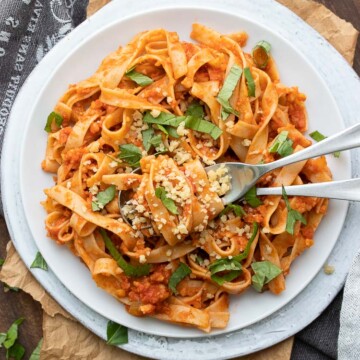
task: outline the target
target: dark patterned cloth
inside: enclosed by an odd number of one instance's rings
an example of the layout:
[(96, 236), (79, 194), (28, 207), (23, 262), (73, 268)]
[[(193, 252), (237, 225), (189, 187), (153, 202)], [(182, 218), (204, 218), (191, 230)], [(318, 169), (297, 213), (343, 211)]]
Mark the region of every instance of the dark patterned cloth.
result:
[[(18, 91), (28, 75), (37, 64), (54, 45), (75, 27), (85, 19), (88, 0), (0, 0), (0, 146), (11, 107)], [(298, 334), (297, 334), (291, 358), (293, 360), (322, 360), (337, 359), (337, 341), (339, 329), (339, 317), (342, 299), (342, 292), (318, 319)]]
[[(31, 71), (51, 48), (68, 33), (85, 19), (88, 0), (0, 0), (0, 148), (2, 145), (3, 137), (6, 125), (13, 102), (21, 86)], [(2, 212), (2, 206), (0, 202), (0, 215)]]

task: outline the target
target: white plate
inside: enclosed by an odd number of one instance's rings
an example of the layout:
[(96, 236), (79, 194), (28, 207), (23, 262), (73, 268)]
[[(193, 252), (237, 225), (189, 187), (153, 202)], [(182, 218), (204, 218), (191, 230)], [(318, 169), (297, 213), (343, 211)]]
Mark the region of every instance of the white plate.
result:
[[(241, 17), (212, 11), (179, 9), (156, 12), (150, 16), (140, 16), (122, 20), (91, 37), (96, 30), (119, 17), (115, 14), (129, 15), (145, 8), (146, 1), (122, 3), (116, 1), (82, 25), (72, 33), (46, 57), (24, 86), (13, 108), (5, 140), (2, 169), (3, 193), (7, 221), (16, 246), (27, 264), (31, 263), (36, 248), (31, 242), (33, 237), (51, 268), (71, 292), (98, 312), (113, 320), (144, 331), (169, 336), (187, 337), (204, 336), (195, 330), (185, 329), (148, 319), (139, 319), (129, 316), (119, 304), (104, 292), (96, 288), (84, 266), (65, 249), (61, 248), (45, 237), (43, 221), (45, 213), (38, 205), (43, 196), (41, 188), (52, 185), (50, 177), (40, 172), (39, 167), (44, 151), (46, 137), (42, 130), (47, 115), (68, 84), (80, 80), (93, 72), (101, 58), (142, 29), (153, 28), (160, 25), (179, 32), (183, 40), (188, 37), (191, 22), (199, 21), (225, 32), (243, 28), (250, 34), (249, 45), (264, 37), (273, 44), (273, 54), (279, 66), (282, 80), (286, 85), (297, 85), (307, 94), (311, 130), (319, 130), (327, 134), (334, 133), (343, 127), (338, 111), (329, 92), (318, 74), (322, 75), (333, 92), (346, 117), (348, 126), (355, 118), (350, 118), (355, 107), (355, 94), (359, 92), (359, 84), (352, 71), (331, 47), (311, 29), (288, 11), (275, 3), (257, 0), (251, 3), (230, 1), (219, 4), (212, 2), (208, 7), (235, 12), (236, 8), (241, 10)], [(290, 335), (312, 320), (329, 302), (341, 285), (348, 266), (350, 253), (346, 247), (337, 245), (337, 254), (342, 254), (335, 276), (324, 278), (322, 273), (298, 296), (289, 304), (285, 306), (316, 274), (325, 261), (339, 234), (346, 212), (346, 203), (333, 202), (330, 211), (317, 233), (315, 246), (296, 261), (287, 280), (287, 291), (279, 297), (249, 293), (231, 300), (231, 321), (226, 331), (237, 329), (257, 321), (282, 307), (283, 318), (277, 313), (261, 322), (230, 335), (213, 338), (211, 342), (211, 358), (227, 357), (248, 353), (269, 345)], [(189, 340), (185, 341), (146, 336), (131, 331), (130, 342), (125, 348), (148, 356), (156, 349), (159, 358), (180, 358), (185, 344), (191, 342), (191, 349), (198, 359), (203, 356), (208, 339)], [(47, 273), (36, 271), (35, 275), (54, 297), (66, 308), (100, 336), (105, 336), (105, 319), (85, 307), (63, 288), (51, 272)], [(336, 179), (350, 178), (350, 163), (348, 155), (343, 153), (340, 161), (329, 160)], [(317, 73), (291, 45), (264, 27), (259, 22), (271, 27), (301, 49), (316, 68)], [(356, 236), (349, 236), (353, 228), (345, 229), (346, 241), (356, 243)], [(311, 308), (305, 307), (304, 296), (310, 292)], [(183, 0), (181, 4), (206, 4), (201, 0), (193, 1)], [(338, 64), (336, 74), (328, 64)], [(289, 319), (296, 319), (299, 323), (289, 325)], [(166, 1), (157, 1), (154, 6), (164, 5)], [(58, 65), (65, 52), (69, 56)], [(29, 116), (24, 124), (24, 108)], [(40, 93), (36, 99), (30, 98), (35, 93)], [(18, 150), (19, 142), (22, 146), (20, 157)], [(263, 335), (259, 340), (253, 341), (259, 334)], [(25, 214), (30, 228), (24, 222)], [(347, 220), (352, 221), (352, 212)], [(21, 185), (22, 196), (18, 193)], [(337, 263), (336, 257), (331, 260)]]

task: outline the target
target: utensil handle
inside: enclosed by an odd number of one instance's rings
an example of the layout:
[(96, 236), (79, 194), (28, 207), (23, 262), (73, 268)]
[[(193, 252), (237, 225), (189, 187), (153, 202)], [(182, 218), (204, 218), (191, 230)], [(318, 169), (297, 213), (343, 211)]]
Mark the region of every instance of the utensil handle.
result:
[[(290, 186), (285, 186), (285, 190), (288, 196), (306, 196), (337, 199), (343, 200), (356, 201), (360, 201), (360, 178), (356, 178), (358, 179), (353, 179), (341, 181), (337, 181), (322, 183), (311, 184)], [(257, 195), (282, 195), (282, 187), (270, 187), (268, 188), (257, 188)]]
[(297, 162), (305, 160), (327, 154), (350, 149), (360, 146), (360, 124), (357, 124), (349, 128), (348, 128), (337, 134), (329, 137), (315, 144), (293, 154), (276, 161), (263, 165), (259, 165), (266, 172)]

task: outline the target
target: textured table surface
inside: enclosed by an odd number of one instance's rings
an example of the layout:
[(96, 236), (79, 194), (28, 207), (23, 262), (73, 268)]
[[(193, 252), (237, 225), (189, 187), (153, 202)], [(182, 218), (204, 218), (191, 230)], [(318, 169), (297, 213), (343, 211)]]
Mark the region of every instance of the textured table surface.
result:
[[(0, 329), (6, 329), (16, 318), (23, 317), (26, 319), (21, 327), (20, 336), (21, 342), (27, 350), (26, 354), (30, 354), (35, 347), (42, 336), (42, 312), (40, 304), (32, 299), (31, 296), (21, 291), (17, 292), (10, 291), (6, 292), (2, 291), (4, 287), (2, 283), (0, 286)], [(338, 16), (350, 22), (360, 31), (360, 0), (316, 0), (326, 6)], [(5, 248), (8, 241), (9, 237), (4, 220), (0, 217), (0, 258), (4, 258), (6, 254)], [(354, 62), (354, 68), (358, 75), (360, 75), (360, 41), (358, 41)]]

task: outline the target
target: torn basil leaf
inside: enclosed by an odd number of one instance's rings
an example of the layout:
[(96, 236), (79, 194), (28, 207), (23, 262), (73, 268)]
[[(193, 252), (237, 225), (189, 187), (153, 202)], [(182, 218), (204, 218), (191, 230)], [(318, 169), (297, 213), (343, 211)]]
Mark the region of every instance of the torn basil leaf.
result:
[(280, 274), (281, 274), (282, 270), (274, 264), (269, 261), (261, 261), (259, 262), (255, 262), (251, 264), (251, 266), (254, 272), (254, 274), (252, 277), (252, 284), (256, 291), (261, 292), (262, 289), (264, 285), (268, 283), (275, 278)]
[(178, 210), (174, 201), (174, 200), (171, 199), (167, 197), (167, 195), (166, 191), (164, 187), (157, 187), (155, 191), (155, 193), (156, 197), (160, 199), (163, 204), (171, 213), (176, 215), (179, 214)]
[(170, 277), (169, 282), (169, 287), (171, 291), (175, 294), (177, 294), (178, 293), (176, 288), (179, 283), (187, 276), (191, 274), (191, 270), (185, 263), (181, 262), (180, 263), (180, 264)]
[(40, 360), (40, 353), (43, 341), (43, 339), (41, 339), (34, 350), (33, 351), (29, 359), (30, 360)]
[(39, 268), (46, 271), (48, 270), (48, 267), (46, 262), (42, 256), (40, 252), (37, 252), (36, 256), (33, 262), (30, 267), (31, 268)]
[(280, 155), (281, 157), (285, 157), (293, 153), (294, 150), (292, 146), (293, 146), (293, 142), (292, 140), (288, 138), (288, 131), (282, 131), (281, 133), (277, 135), (272, 144), (269, 148), (269, 152), (272, 153), (276, 153)]
[(150, 271), (150, 266), (149, 264), (134, 266), (128, 263), (117, 249), (104, 229), (98, 229), (104, 241), (106, 249), (108, 250), (110, 254), (114, 259), (127, 276), (134, 277), (138, 277), (148, 275)]
[(149, 77), (143, 74), (136, 71), (135, 72), (135, 67), (133, 67), (126, 72), (125, 75), (137, 84), (143, 87), (149, 85), (153, 83), (153, 80)]
[(118, 158), (124, 161), (131, 167), (135, 167), (135, 168), (140, 166), (140, 161), (142, 157), (142, 153), (141, 149), (136, 146), (132, 144), (125, 144), (119, 146), (120, 152), (118, 156)]
[(229, 203), (231, 204), (227, 204), (225, 208), (220, 212), (219, 217), (225, 215), (231, 211), (233, 211), (236, 216), (240, 217), (247, 214), (245, 212), (243, 209), (240, 205)]
[(19, 325), (21, 325), (24, 320), (24, 318), (20, 318), (15, 321), (11, 325), (6, 333), (1, 333), (0, 336), (0, 346), (4, 345), (3, 346), (7, 349), (10, 349), (15, 343), (18, 337), (18, 331)]
[(8, 349), (7, 350), (6, 355), (6, 359), (8, 359), (21, 360), (23, 357), (25, 353), (25, 349), (17, 340), (14, 345)]
[(185, 121), (185, 127), (199, 132), (209, 134), (214, 140), (218, 139), (221, 135), (222, 134), (222, 130), (214, 124), (211, 122), (197, 117), (189, 116), (188, 116)]
[(255, 97), (255, 83), (250, 70), (247, 66), (245, 69), (244, 67), (244, 74), (245, 76), (248, 89), (248, 96), (251, 97)]
[(255, 208), (261, 205), (262, 205), (262, 201), (257, 197), (256, 192), (256, 186), (253, 186), (244, 196), (245, 201), (251, 206)]
[(262, 41), (257, 42), (254, 47), (252, 51), (252, 56), (256, 66), (262, 69), (266, 67), (267, 66), (270, 55), (271, 48), (271, 44), (264, 40), (260, 40)]
[(47, 120), (44, 130), (49, 133), (51, 132), (52, 128), (53, 121), (55, 121), (55, 124), (60, 128), (63, 122), (63, 117), (59, 114), (55, 112), (51, 112), (48, 117)]
[(116, 189), (115, 185), (110, 185), (106, 190), (99, 192), (96, 196), (96, 200), (92, 201), (92, 210), (94, 211), (98, 211), (102, 210), (105, 206), (106, 205), (114, 199), (116, 193)]
[(302, 216), (300, 212), (291, 208), (286, 192), (284, 186), (282, 186), (282, 195), (283, 197), (288, 211), (286, 225), (286, 229), (285, 229), (289, 234), (293, 235), (294, 233), (294, 228), (296, 221), (300, 221), (301, 223), (305, 225), (307, 224), (306, 219)]
[(128, 343), (128, 328), (124, 326), (112, 321), (108, 321), (107, 326), (107, 344), (117, 346), (115, 345), (120, 345)]
[(232, 113), (236, 115), (240, 115), (237, 111), (233, 109), (229, 102), (235, 88), (240, 78), (242, 73), (242, 69), (238, 65), (234, 64), (231, 68), (218, 95), (216, 99), (222, 107), (221, 116), (222, 120), (224, 120)]

